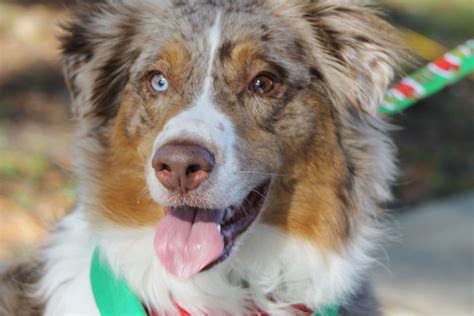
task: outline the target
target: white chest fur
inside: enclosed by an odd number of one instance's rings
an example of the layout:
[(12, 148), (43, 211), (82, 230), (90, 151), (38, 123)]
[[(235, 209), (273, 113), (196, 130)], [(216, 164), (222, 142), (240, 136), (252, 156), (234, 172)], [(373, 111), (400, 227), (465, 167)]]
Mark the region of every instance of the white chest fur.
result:
[(288, 308), (294, 304), (303, 304), (312, 308), (337, 302), (353, 291), (359, 277), (364, 274), (370, 260), (366, 253), (372, 244), (367, 242), (374, 232), (369, 231), (359, 234), (343, 252), (323, 256), (315, 247), (302, 240), (291, 238), (266, 225), (256, 224), (236, 248), (230, 258), (208, 271), (201, 273), (191, 281), (181, 281), (169, 275), (161, 266), (155, 255), (153, 248), (154, 227), (135, 229), (111, 226), (97, 233), (92, 232), (80, 208), (60, 222), (59, 229), (49, 239), (49, 246), (44, 253), (47, 271), (40, 284), (40, 294), (48, 298), (46, 315), (98, 315), (89, 282), (89, 265), (94, 248), (99, 245), (117, 275), (124, 277), (130, 286), (143, 301), (160, 313), (176, 311), (174, 301), (194, 315), (207, 314), (221, 314), (242, 315), (249, 308), (256, 306), (275, 315), (289, 315)]

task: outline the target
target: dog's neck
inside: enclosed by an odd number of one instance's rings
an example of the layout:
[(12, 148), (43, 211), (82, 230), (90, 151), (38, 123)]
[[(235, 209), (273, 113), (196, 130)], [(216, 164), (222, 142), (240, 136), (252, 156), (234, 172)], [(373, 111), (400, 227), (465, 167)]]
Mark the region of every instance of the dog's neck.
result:
[[(102, 258), (99, 248), (96, 248), (92, 259), (90, 272), (92, 289), (97, 307), (102, 314), (117, 314), (124, 313), (129, 315), (144, 316), (148, 315), (153, 316), (161, 316), (154, 309), (145, 307), (138, 298), (128, 286), (124, 280), (118, 278), (111, 269), (107, 261)], [(294, 314), (321, 316), (334, 316), (338, 315), (339, 305), (323, 306), (315, 311), (304, 305), (299, 304), (289, 307)], [(190, 316), (191, 314), (175, 302), (176, 314), (182, 316)], [(269, 314), (255, 306), (256, 312), (254, 314), (270, 316)]]
[(161, 314), (176, 310), (175, 303), (193, 314), (244, 314), (256, 306), (260, 309), (276, 315), (291, 315), (289, 307), (301, 304), (313, 310), (342, 301), (355, 290), (356, 285), (367, 266), (371, 231), (361, 231), (346, 248), (337, 253), (322, 253), (314, 246), (305, 241), (292, 238), (267, 225), (257, 224), (253, 226), (227, 260), (208, 271), (200, 273), (191, 281), (180, 281), (171, 276), (162, 268), (153, 250), (154, 228), (127, 228), (110, 226), (104, 227), (97, 233), (86, 220), (82, 210), (78, 209), (60, 223), (61, 228), (51, 236), (51, 246), (45, 252), (46, 265), (48, 270), (40, 285), (40, 292), (49, 298), (47, 312), (68, 312), (64, 302), (77, 302), (76, 306), (70, 306), (70, 311), (97, 311), (90, 287), (89, 268), (94, 249), (99, 245), (114, 274), (124, 278), (132, 290), (145, 305), (149, 306)]
[[(357, 240), (339, 253), (322, 253), (314, 246), (305, 241), (292, 238), (267, 225), (257, 224), (247, 234), (227, 260), (208, 271), (201, 273), (191, 281), (186, 282), (180, 281), (171, 276), (162, 268), (150, 246), (153, 240), (154, 228), (149, 228), (124, 230), (111, 228), (103, 231), (100, 245), (115, 271), (126, 278), (132, 288), (146, 304), (155, 308), (160, 312), (166, 312), (166, 306), (173, 306), (175, 302), (192, 314), (198, 314), (204, 310), (212, 314), (244, 314), (246, 310), (256, 305), (262, 310), (281, 313), (285, 308), (300, 304), (315, 310), (324, 305), (337, 303), (352, 291), (367, 264), (366, 250), (359, 246), (367, 244)], [(148, 280), (161, 280), (156, 283)]]

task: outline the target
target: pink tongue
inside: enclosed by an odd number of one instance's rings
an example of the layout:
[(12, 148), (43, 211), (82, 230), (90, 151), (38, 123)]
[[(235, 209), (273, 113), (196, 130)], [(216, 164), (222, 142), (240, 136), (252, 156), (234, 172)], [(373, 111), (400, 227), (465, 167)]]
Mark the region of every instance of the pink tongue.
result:
[(184, 279), (188, 279), (194, 276), (209, 264), (216, 260), (222, 255), (224, 248), (224, 242), (218, 229), (218, 225), (221, 221), (223, 217), (223, 211), (219, 210), (210, 210), (181, 207), (168, 209), (166, 215), (159, 223), (156, 229), (154, 244), (156, 253), (162, 264), (169, 272), (177, 277)]

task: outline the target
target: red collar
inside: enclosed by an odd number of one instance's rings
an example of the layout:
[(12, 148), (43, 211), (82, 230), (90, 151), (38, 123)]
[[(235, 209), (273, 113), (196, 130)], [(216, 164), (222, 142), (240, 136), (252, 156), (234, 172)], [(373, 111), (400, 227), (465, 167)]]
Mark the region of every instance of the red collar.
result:
[[(297, 304), (299, 305), (294, 305), (291, 307), (295, 310), (294, 311), (299, 313), (299, 315), (306, 316), (312, 315), (313, 311), (306, 306), (301, 304)], [(175, 303), (175, 305), (179, 312), (179, 316), (191, 316), (191, 314), (184, 309), (182, 307)], [(267, 312), (259, 311), (252, 316), (271, 316)], [(151, 316), (161, 316), (155, 311), (154, 311), (147, 313)], [(167, 314), (166, 314), (162, 316), (172, 316)]]
[[(183, 316), (191, 316), (191, 314), (189, 313), (177, 304), (175, 304), (175, 305), (179, 311), (180, 314), (178, 315)], [(150, 312), (152, 313), (147, 313), (151, 316), (161, 316), (155, 311)], [(166, 314), (165, 314), (164, 316), (170, 316)]]

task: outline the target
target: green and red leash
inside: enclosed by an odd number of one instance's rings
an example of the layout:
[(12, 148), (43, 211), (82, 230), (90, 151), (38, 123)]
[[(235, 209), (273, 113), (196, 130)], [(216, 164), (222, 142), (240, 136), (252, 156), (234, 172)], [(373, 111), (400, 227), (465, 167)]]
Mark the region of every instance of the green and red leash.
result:
[[(397, 84), (388, 90), (379, 111), (392, 115), (400, 112), (420, 100), (436, 93), (445, 87), (460, 80), (474, 71), (474, 40), (468, 40), (467, 42), (442, 56), (442, 57), (403, 79)], [(140, 301), (123, 279), (119, 278), (115, 275), (107, 262), (100, 257), (99, 249), (95, 249), (91, 263), (90, 274), (91, 285), (96, 304), (101, 316), (146, 316), (147, 312)], [(338, 316), (339, 306), (324, 306), (318, 311), (313, 313), (312, 316)]]
[(474, 39), (470, 39), (463, 44), (448, 52), (438, 59), (432, 62), (410, 75), (404, 78), (386, 92), (382, 105), (378, 108), (380, 112), (392, 115), (396, 114), (413, 105), (420, 100), (436, 93), (448, 86), (457, 82), (470, 74), (474, 71)]

